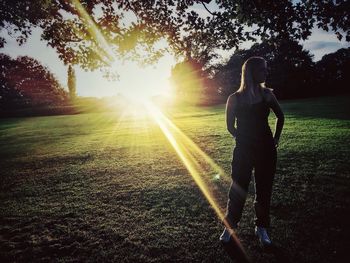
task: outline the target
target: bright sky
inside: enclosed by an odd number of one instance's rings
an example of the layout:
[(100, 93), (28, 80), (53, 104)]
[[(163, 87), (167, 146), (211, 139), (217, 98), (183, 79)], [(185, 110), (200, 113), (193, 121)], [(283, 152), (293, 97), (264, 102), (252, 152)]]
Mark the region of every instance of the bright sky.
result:
[[(90, 72), (86, 72), (75, 66), (77, 80), (77, 92), (79, 96), (92, 96), (97, 97), (112, 96), (121, 93), (126, 95), (139, 94), (157, 95), (164, 94), (171, 92), (168, 80), (171, 73), (171, 67), (175, 65), (175, 60), (170, 54), (166, 54), (156, 65), (144, 68), (140, 68), (136, 63), (129, 62), (124, 64), (116, 63), (115, 67), (120, 75), (120, 81), (111, 82), (105, 79), (100, 71)], [(34, 29), (32, 34), (24, 45), (19, 46), (15, 40), (8, 36), (5, 30), (0, 31), (0, 35), (6, 37), (7, 43), (4, 48), (0, 49), (0, 52), (7, 54), (14, 58), (18, 56), (26, 55), (34, 58), (38, 60), (52, 71), (62, 85), (66, 88), (67, 78), (67, 67), (60, 61), (56, 52), (44, 42), (40, 40), (41, 29)], [(333, 52), (341, 48), (350, 46), (345, 40), (339, 41), (333, 33), (326, 32), (316, 28), (309, 39), (303, 42), (304, 48), (308, 49), (314, 56), (314, 61), (320, 60), (323, 55)], [(209, 15), (201, 5), (197, 5), (193, 8), (204, 16)], [(232, 51), (225, 51), (217, 50), (226, 59), (234, 52)], [(248, 42), (242, 44), (241, 48), (248, 48), (253, 44)], [(213, 10), (214, 6), (207, 6)]]

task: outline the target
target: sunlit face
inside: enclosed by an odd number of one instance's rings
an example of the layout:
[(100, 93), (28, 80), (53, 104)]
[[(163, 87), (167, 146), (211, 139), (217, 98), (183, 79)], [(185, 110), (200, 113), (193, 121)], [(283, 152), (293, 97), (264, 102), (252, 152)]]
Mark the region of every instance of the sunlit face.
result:
[(267, 65), (266, 61), (262, 61), (264, 62), (260, 63), (254, 68), (253, 73), (253, 77), (256, 83), (262, 83), (266, 81), (268, 71), (267, 70)]

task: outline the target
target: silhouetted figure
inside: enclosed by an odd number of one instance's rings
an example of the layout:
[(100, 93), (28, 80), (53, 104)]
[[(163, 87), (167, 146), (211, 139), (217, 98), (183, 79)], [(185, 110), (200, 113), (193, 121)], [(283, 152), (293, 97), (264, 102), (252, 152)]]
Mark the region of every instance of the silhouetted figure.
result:
[[(255, 233), (264, 247), (273, 245), (266, 230), (270, 223), (269, 212), (273, 181), (276, 168), (277, 149), (284, 122), (284, 116), (279, 104), (271, 89), (266, 88), (264, 84), (267, 76), (267, 68), (266, 61), (260, 57), (251, 57), (243, 64), (242, 69), (241, 84), (239, 90), (228, 97), (226, 108), (226, 116), (227, 128), (237, 142), (233, 152), (231, 175), (233, 179), (229, 192), (225, 222), (226, 227), (219, 239), (226, 245), (232, 238), (232, 230), (228, 228), (236, 229), (241, 218), (253, 169), (254, 167), (255, 187), (255, 199), (254, 204), (256, 217), (255, 222)], [(273, 135), (268, 123), (268, 118), (271, 108), (277, 118), (274, 134)]]

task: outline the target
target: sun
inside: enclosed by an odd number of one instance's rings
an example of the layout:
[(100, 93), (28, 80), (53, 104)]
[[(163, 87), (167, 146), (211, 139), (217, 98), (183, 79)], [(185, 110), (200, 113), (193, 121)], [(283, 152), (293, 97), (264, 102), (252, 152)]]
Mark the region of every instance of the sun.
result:
[(170, 83), (171, 69), (175, 63), (172, 57), (166, 56), (159, 60), (157, 64), (146, 66), (141, 66), (135, 62), (127, 62), (115, 65), (116, 70), (119, 72), (120, 77), (119, 81), (115, 83), (118, 93), (133, 101), (142, 102), (162, 97), (163, 99), (170, 100), (174, 99), (174, 90)]

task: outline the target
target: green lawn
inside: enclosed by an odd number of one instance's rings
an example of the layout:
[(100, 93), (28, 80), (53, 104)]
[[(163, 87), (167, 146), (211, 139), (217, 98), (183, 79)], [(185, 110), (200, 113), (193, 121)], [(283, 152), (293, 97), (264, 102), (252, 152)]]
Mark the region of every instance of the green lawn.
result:
[[(108, 112), (75, 115), (8, 119), (0, 119), (0, 171), (1, 175), (0, 208), (0, 262), (19, 262), (42, 261), (55, 262), (90, 261), (135, 262), (231, 262), (218, 240), (222, 228), (222, 224), (158, 125), (150, 116), (137, 117), (123, 112)], [(272, 226), (270, 230), (272, 238), (284, 251), (284, 263), (288, 259), (292, 262), (348, 262), (340, 260), (350, 247), (350, 146), (350, 96), (283, 101), (286, 119), (278, 153), (278, 166), (275, 180), (271, 212)], [(215, 172), (210, 167), (199, 171), (215, 197), (219, 207), (224, 208), (230, 181), (230, 161), (234, 143), (225, 128), (224, 104), (216, 107), (204, 108), (168, 109), (165, 114), (216, 163), (227, 173), (218, 180), (214, 180)], [(274, 254), (262, 252), (253, 233), (253, 189), (252, 184), (238, 235), (253, 262), (281, 262), (280, 258)], [(201, 159), (198, 166), (205, 167), (206, 163)]]

